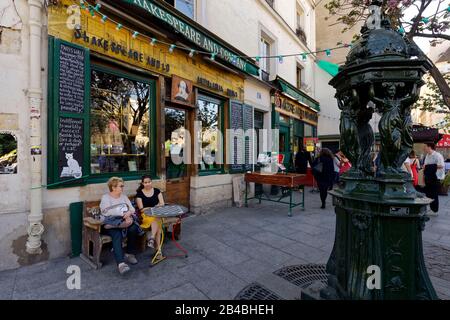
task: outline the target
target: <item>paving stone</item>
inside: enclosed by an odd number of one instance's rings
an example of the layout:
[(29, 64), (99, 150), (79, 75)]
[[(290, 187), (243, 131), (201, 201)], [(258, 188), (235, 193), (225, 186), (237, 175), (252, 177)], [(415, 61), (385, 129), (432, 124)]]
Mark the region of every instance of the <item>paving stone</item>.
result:
[(150, 296), (149, 300), (206, 300), (209, 298), (205, 295), (191, 283), (188, 283), (169, 290), (151, 297)]

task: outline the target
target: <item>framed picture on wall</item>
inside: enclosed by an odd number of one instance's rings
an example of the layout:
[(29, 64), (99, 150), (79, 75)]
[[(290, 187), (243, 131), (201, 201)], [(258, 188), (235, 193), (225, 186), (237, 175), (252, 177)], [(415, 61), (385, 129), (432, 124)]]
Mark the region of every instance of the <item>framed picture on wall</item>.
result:
[(173, 76), (172, 81), (171, 98), (172, 102), (186, 105), (193, 106), (193, 85), (192, 81), (187, 80), (183, 78), (177, 76)]

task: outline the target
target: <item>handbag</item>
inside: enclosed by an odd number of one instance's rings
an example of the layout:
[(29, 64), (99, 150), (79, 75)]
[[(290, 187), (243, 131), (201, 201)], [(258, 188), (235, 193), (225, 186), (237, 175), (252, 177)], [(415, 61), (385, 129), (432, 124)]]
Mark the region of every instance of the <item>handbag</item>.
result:
[(315, 165), (313, 169), (317, 172), (320, 173), (324, 172), (323, 171), (323, 163), (319, 161), (321, 160), (319, 158), (318, 162), (319, 160), (318, 164)]

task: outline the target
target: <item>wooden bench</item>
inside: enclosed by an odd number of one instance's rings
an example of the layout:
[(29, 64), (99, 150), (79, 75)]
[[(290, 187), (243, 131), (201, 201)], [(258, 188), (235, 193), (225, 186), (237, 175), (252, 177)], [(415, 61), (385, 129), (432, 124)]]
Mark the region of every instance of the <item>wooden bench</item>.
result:
[[(93, 201), (89, 202), (84, 202), (83, 207), (82, 247), (82, 252), (79, 257), (95, 269), (98, 269), (102, 267), (101, 256), (103, 245), (112, 242), (112, 238), (110, 236), (102, 234), (101, 231), (102, 224), (98, 218), (100, 214), (100, 201)], [(175, 237), (178, 241), (181, 230), (181, 224), (179, 219), (175, 218), (164, 219), (163, 226), (166, 231), (170, 226)], [(146, 240), (146, 236), (141, 236), (138, 244), (138, 248), (142, 253), (147, 248)], [(130, 200), (134, 206), (134, 196), (129, 196)], [(139, 220), (141, 222), (141, 215), (137, 209)], [(144, 229), (144, 231), (150, 231), (150, 229)]]

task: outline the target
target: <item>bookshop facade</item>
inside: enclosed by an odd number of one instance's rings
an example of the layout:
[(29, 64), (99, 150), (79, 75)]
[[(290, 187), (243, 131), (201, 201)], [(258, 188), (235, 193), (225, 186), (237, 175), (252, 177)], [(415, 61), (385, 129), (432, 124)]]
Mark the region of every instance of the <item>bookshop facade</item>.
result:
[[(42, 114), (46, 121), (47, 132), (43, 136), (43, 161), (46, 171), (46, 187), (42, 192), (44, 217), (54, 217), (49, 220), (66, 222), (57, 224), (44, 222), (44, 242), (48, 230), (57, 235), (59, 246), (52, 256), (66, 254), (70, 245), (70, 224), (67, 218), (67, 209), (71, 204), (96, 200), (108, 191), (106, 181), (112, 176), (122, 177), (125, 181), (124, 194), (134, 195), (142, 175), (151, 175), (155, 186), (163, 190), (166, 202), (185, 205), (194, 213), (201, 213), (215, 207), (232, 206), (232, 179), (246, 170), (250, 161), (248, 142), (242, 134), (237, 133), (231, 138), (238, 153), (234, 160), (247, 161), (247, 165), (238, 161), (231, 165), (225, 160), (230, 158), (228, 144), (230, 137), (224, 132), (230, 128), (246, 130), (253, 127), (253, 107), (244, 104), (244, 75), (258, 74), (258, 67), (251, 62), (230, 56), (242, 54), (200, 26), (179, 14), (172, 8), (154, 1), (144, 1), (158, 8), (156, 16), (137, 4), (127, 1), (103, 1), (99, 10), (93, 10), (85, 0), (86, 8), (80, 8), (79, 1), (63, 0), (48, 7), (48, 82), (47, 111)], [(80, 17), (74, 28), (66, 27), (71, 15), (78, 10)], [(184, 34), (173, 25), (175, 20), (187, 30)], [(199, 37), (203, 42), (192, 42)]]

